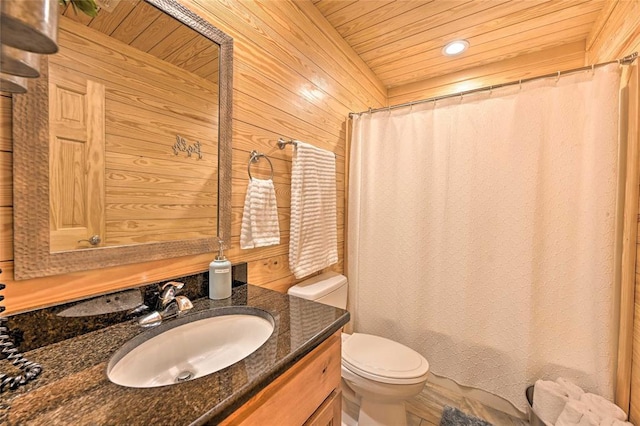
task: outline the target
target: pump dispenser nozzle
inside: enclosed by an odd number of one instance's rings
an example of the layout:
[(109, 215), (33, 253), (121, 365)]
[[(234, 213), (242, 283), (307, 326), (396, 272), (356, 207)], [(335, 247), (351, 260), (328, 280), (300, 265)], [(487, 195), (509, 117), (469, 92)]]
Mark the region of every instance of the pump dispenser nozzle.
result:
[(227, 259), (226, 258), (224, 255), (224, 242), (223, 240), (219, 238), (218, 240), (219, 248), (219, 252), (215, 260), (219, 260), (223, 261)]

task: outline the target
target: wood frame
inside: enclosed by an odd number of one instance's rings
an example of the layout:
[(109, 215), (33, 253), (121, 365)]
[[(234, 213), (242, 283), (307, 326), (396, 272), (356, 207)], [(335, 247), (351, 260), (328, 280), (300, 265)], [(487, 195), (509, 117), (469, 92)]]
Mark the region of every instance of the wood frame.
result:
[(618, 354), (616, 376), (615, 401), (628, 415), (630, 408), (634, 311), (634, 306), (638, 228), (638, 210), (640, 175), (640, 156), (638, 134), (638, 65), (634, 62), (622, 73), (621, 105), (626, 105), (626, 109), (621, 109), (621, 138), (626, 139), (626, 171), (623, 221), (620, 303), (620, 316)]
[[(183, 256), (215, 251), (218, 245), (216, 237), (87, 249), (50, 253), (49, 210), (49, 151), (48, 62), (45, 56), (41, 58), (41, 77), (30, 82), (27, 94), (14, 96), (13, 123), (14, 154), (13, 158), (14, 192), (14, 279), (20, 280), (66, 273)], [(220, 46), (219, 93), (219, 112), (218, 207), (218, 235), (229, 245), (231, 237), (231, 191), (233, 39), (175, 0), (144, 0), (183, 23)]]

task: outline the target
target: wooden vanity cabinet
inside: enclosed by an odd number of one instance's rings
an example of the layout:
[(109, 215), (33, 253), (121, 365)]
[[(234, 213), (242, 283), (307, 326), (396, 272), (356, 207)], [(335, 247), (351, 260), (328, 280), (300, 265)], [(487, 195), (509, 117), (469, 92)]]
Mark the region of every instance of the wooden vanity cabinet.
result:
[(341, 422), (341, 393), (340, 388), (341, 366), (341, 344), (340, 331), (327, 339), (317, 347), (223, 421), (220, 425), (299, 426), (303, 425), (324, 426), (339, 426)]

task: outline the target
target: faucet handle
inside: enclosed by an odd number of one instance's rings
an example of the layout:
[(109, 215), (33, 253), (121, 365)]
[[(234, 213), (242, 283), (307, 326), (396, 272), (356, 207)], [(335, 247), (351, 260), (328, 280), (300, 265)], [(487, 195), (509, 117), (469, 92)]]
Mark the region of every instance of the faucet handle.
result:
[(161, 288), (161, 293), (158, 300), (159, 304), (158, 303), (158, 308), (163, 308), (170, 302), (175, 299), (177, 291), (184, 287), (184, 283), (180, 282), (171, 281), (164, 284)]
[(193, 308), (193, 305), (191, 301), (185, 296), (176, 296), (175, 299), (178, 308), (178, 312), (180, 313), (189, 310)]
[(181, 289), (184, 287), (184, 283), (183, 282), (172, 281), (165, 283), (161, 288), (161, 290), (166, 290), (164, 289), (170, 286), (174, 287), (177, 290)]

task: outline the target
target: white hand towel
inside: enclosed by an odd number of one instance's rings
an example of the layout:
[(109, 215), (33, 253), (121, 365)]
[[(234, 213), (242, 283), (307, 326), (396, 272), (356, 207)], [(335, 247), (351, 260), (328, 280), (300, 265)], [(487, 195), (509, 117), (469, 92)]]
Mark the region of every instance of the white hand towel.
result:
[(597, 416), (590, 412), (588, 406), (579, 400), (571, 399), (565, 404), (564, 410), (560, 414), (554, 426), (599, 426), (599, 419)]
[(625, 412), (621, 408), (604, 398), (598, 395), (590, 393), (586, 393), (582, 395), (580, 400), (586, 404), (590, 411), (602, 419), (611, 417), (621, 421), (625, 421), (627, 417)]
[(280, 235), (275, 190), (273, 182), (271, 179), (265, 180), (252, 178), (249, 183), (245, 200), (241, 230), (240, 245), (241, 249), (248, 249), (272, 245), (276, 245), (280, 243)]
[(561, 377), (556, 378), (556, 383), (560, 384), (564, 389), (571, 399), (579, 400), (582, 394), (584, 394), (584, 390), (578, 386), (566, 379)]
[(289, 267), (296, 278), (301, 278), (338, 262), (337, 243), (336, 171), (335, 157), (333, 153), (299, 141), (295, 147), (292, 168), (291, 191), (291, 220), (289, 254)]
[(537, 380), (534, 386), (533, 411), (547, 424), (554, 425), (569, 399), (568, 395), (562, 386), (553, 381)]

